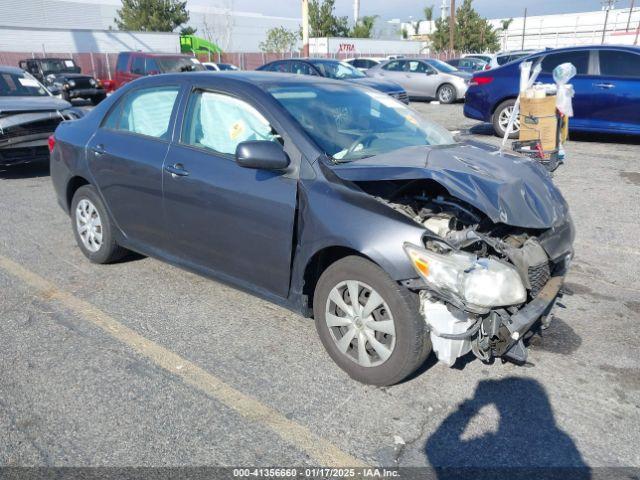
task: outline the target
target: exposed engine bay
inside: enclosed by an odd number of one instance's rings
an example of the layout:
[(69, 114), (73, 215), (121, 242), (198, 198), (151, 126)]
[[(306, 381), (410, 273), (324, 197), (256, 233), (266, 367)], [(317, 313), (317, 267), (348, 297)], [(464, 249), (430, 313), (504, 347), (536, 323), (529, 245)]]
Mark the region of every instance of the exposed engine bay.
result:
[[(429, 328), (433, 347), (440, 361), (451, 367), (457, 358), (471, 351), (481, 360), (488, 361), (497, 356), (503, 356), (519, 363), (526, 362), (526, 349), (522, 341), (523, 336), (539, 319), (545, 328), (551, 319), (550, 312), (559, 293), (562, 278), (570, 260), (569, 255), (552, 261), (538, 239), (545, 234), (545, 230), (527, 229), (494, 222), (476, 208), (452, 196), (437, 183), (424, 181), (402, 182), (359, 182), (359, 186), (379, 200), (425, 228), (424, 246), (404, 246), (422, 278), (405, 281), (405, 286), (419, 293), (422, 313)], [(492, 300), (489, 290), (498, 289), (501, 284), (506, 293)], [(459, 268), (438, 273), (449, 260)], [(547, 298), (551, 293), (553, 297), (540, 313), (541, 296)], [(464, 278), (471, 271), (475, 280)], [(464, 294), (456, 285), (466, 285)], [(538, 306), (535, 312), (530, 311), (529, 305)]]

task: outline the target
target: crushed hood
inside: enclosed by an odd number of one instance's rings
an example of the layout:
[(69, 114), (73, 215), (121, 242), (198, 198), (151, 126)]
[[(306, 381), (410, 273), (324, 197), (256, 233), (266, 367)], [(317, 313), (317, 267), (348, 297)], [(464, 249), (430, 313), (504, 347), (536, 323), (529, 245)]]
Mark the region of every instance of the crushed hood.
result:
[(548, 173), (536, 160), (505, 153), (499, 155), (496, 148), (485, 144), (472, 142), (456, 145), (431, 147), (427, 146), (409, 147), (385, 154), (333, 166), (334, 172), (342, 179), (352, 181), (408, 180), (423, 179), (433, 180), (441, 185), (453, 196), (474, 206), (487, 215), (493, 222), (526, 228), (547, 229), (565, 222), (568, 214), (567, 204)]
[(48, 95), (46, 96), (28, 96), (16, 97), (0, 96), (0, 115), (8, 113), (25, 112), (48, 111), (64, 110), (71, 107), (70, 103), (64, 100)]

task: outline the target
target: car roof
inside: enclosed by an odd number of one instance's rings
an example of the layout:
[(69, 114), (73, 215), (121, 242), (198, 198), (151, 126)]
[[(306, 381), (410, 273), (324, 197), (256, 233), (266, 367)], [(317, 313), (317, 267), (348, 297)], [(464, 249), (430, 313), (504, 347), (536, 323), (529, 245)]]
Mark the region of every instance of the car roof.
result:
[(17, 67), (10, 66), (4, 65), (0, 65), (0, 73), (19, 74), (24, 74), (23, 70)]
[(159, 82), (168, 83), (189, 79), (200, 81), (205, 80), (210, 80), (214, 82), (222, 79), (233, 80), (234, 83), (257, 87), (264, 90), (277, 86), (293, 86), (308, 85), (331, 84), (344, 86), (353, 84), (324, 77), (316, 76), (264, 71), (241, 71), (220, 71), (218, 72), (204, 71), (173, 73), (151, 76), (142, 77), (134, 82), (140, 86), (143, 82), (147, 83), (155, 83)]
[(179, 57), (192, 58), (196, 58), (192, 56), (187, 54), (174, 53), (176, 54), (170, 53), (153, 53), (149, 52), (131, 51), (125, 51), (118, 54), (136, 54), (144, 56), (153, 57), (169, 57), (174, 58)]

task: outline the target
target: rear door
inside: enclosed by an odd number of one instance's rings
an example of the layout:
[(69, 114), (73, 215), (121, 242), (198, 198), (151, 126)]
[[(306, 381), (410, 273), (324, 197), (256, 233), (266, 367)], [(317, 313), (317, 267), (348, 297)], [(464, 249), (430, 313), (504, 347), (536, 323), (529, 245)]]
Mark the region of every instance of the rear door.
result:
[(593, 92), (593, 115), (602, 129), (624, 132), (640, 132), (640, 55), (629, 51), (607, 48), (594, 51), (598, 56), (598, 70), (592, 84)]
[(115, 222), (130, 241), (136, 245), (161, 249), (165, 238), (164, 223), (162, 212), (162, 174), (163, 162), (167, 153), (175, 115), (174, 111), (180, 87), (176, 86), (150, 87), (133, 90), (120, 99), (112, 109), (87, 145), (88, 162), (98, 187)]
[(165, 162), (164, 183), (164, 208), (170, 239), (168, 249), (172, 255), (194, 265), (207, 268), (243, 283), (252, 285), (264, 291), (284, 298), (288, 293), (296, 206), (297, 178), (294, 174), (244, 168), (236, 163), (234, 154), (238, 143), (247, 140), (263, 140), (283, 143), (293, 162), (300, 154), (292, 154), (293, 145), (277, 135), (278, 126), (267, 118), (267, 110), (262, 111), (244, 92), (222, 91), (196, 88), (189, 95), (179, 134), (172, 144)]
[(386, 78), (400, 84), (405, 89), (409, 95), (411, 95), (409, 82), (406, 73), (404, 72), (405, 64), (404, 60), (392, 60), (384, 65), (380, 68), (375, 70), (374, 76)]

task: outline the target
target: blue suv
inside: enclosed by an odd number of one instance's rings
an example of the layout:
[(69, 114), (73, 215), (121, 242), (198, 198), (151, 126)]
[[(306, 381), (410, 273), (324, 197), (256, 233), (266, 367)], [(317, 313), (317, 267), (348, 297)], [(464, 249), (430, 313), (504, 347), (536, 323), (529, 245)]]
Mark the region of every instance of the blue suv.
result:
[[(526, 60), (541, 61), (542, 71), (536, 81), (544, 83), (553, 83), (552, 72), (557, 65), (570, 61), (577, 69), (577, 75), (570, 81), (576, 91), (573, 100), (574, 117), (570, 121), (570, 131), (614, 133), (621, 134), (640, 134), (640, 47), (603, 45), (565, 48), (540, 52), (510, 63), (498, 68), (474, 74), (465, 98), (464, 113), (466, 117), (492, 123), (497, 135), (503, 136), (519, 90), (520, 63)], [(511, 138), (517, 137), (517, 127)]]

